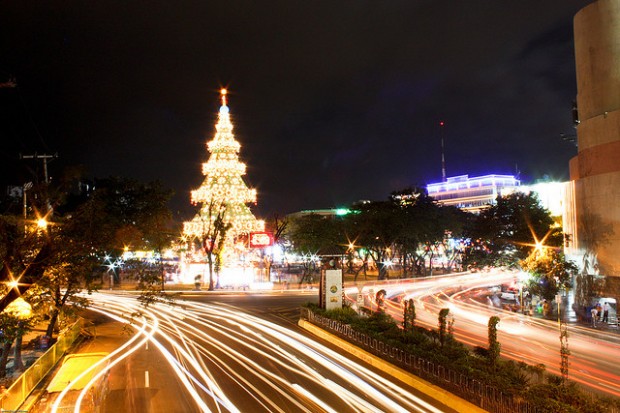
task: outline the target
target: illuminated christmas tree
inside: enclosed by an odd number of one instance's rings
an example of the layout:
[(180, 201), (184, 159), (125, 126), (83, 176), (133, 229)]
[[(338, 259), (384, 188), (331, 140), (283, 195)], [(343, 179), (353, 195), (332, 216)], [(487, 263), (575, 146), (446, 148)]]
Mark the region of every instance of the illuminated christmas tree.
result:
[(256, 219), (247, 204), (256, 202), (256, 190), (248, 188), (242, 177), (246, 172), (246, 165), (239, 161), (240, 144), (235, 140), (226, 97), (227, 93), (226, 89), (221, 89), (221, 96), (222, 104), (219, 111), (215, 137), (206, 144), (210, 155), (208, 161), (202, 165), (202, 172), (206, 177), (199, 188), (191, 192), (191, 202), (200, 206), (200, 210), (192, 220), (184, 223), (184, 235), (190, 238), (203, 240), (210, 240), (212, 230), (223, 223), (227, 229), (223, 241), (212, 240), (223, 245), (231, 245), (240, 235), (255, 231), (264, 231), (264, 222)]

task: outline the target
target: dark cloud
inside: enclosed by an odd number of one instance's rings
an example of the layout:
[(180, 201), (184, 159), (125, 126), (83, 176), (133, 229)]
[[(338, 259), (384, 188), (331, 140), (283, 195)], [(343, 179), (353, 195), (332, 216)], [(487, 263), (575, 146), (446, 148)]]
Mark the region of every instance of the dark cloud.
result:
[(0, 133), (7, 144), (2, 154), (2, 175), (9, 184), (27, 178), (28, 171), (19, 176), (18, 152), (59, 152), (58, 164), (86, 164), (92, 176), (124, 175), (144, 180), (160, 180), (176, 191), (175, 208), (189, 215), (189, 192), (201, 183), (200, 163), (207, 159), (205, 142), (213, 137), (220, 86), (228, 86), (236, 137), (242, 144), (241, 159), (248, 164), (247, 181), (259, 190), (259, 214), (342, 205), (360, 199), (383, 199), (393, 190), (441, 179), (439, 119), (445, 120), (444, 134), (448, 175), (521, 172), (524, 179), (535, 179), (547, 175), (567, 179), (568, 160), (576, 153), (575, 146), (560, 140), (559, 133), (572, 134), (571, 105), (576, 93), (571, 18), (590, 0), (495, 2), (472, 0), (466, 2), (393, 0), (386, 2), (356, 0), (334, 1), (273, 1), (266, 3), (236, 0), (225, 2), (188, 1), (174, 2), (14, 2), (4, 5), (0, 20), (0, 81), (16, 75), (18, 89), (0, 89)]

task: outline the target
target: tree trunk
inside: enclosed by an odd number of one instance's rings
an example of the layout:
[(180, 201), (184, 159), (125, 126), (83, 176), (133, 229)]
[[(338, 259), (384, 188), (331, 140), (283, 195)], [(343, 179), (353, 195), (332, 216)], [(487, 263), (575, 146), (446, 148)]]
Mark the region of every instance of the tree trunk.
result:
[(429, 247), (429, 275), (432, 276), (433, 274), (433, 264), (434, 252), (432, 251), (432, 247)]
[(208, 290), (213, 292), (214, 288), (213, 271), (213, 261), (212, 256), (210, 252), (207, 253), (207, 254), (209, 266), (209, 283)]
[(384, 280), (388, 279), (388, 272), (387, 267), (383, 261), (382, 261), (378, 263), (377, 262), (378, 272), (378, 280)]
[(58, 319), (59, 311), (58, 309), (54, 308), (51, 313), (51, 315), (49, 323), (46, 331), (46, 335), (51, 339), (53, 337), (53, 333)]
[(24, 366), (22, 358), (22, 339), (23, 335), (22, 326), (22, 321), (18, 324), (20, 325), (18, 333), (15, 341), (14, 352), (14, 370), (22, 372), (24, 371)]
[(2, 348), (2, 354), (0, 358), (0, 378), (2, 378), (6, 377), (6, 367), (8, 360), (8, 356), (12, 345), (12, 341), (4, 341)]

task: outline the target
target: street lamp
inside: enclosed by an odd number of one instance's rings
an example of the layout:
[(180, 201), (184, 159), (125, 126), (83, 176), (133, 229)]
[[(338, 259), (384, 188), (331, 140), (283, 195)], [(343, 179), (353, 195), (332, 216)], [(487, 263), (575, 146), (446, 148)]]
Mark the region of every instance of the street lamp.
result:
[(48, 225), (48, 223), (46, 219), (45, 218), (41, 218), (37, 220), (37, 227), (42, 230), (46, 230)]

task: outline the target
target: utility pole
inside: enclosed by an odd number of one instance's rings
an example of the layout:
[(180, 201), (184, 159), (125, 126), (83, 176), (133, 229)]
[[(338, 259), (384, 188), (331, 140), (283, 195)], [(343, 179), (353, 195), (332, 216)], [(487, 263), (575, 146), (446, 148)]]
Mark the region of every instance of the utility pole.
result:
[(568, 331), (567, 324), (562, 317), (560, 312), (561, 308), (562, 296), (558, 293), (556, 296), (556, 301), (557, 305), (559, 330), (560, 334), (560, 342), (561, 346), (560, 351), (561, 358), (560, 369), (561, 374), (563, 383), (566, 384), (568, 380), (569, 370), (569, 359), (570, 351), (568, 347)]
[[(24, 155), (20, 154), (20, 159), (40, 159), (43, 161), (44, 175), (44, 181), (45, 185), (49, 185), (48, 167), (47, 169), (48, 160), (52, 160), (58, 157), (57, 153), (52, 155), (44, 154), (39, 154), (35, 152), (33, 155)], [(24, 216), (26, 213), (26, 197), (25, 192), (26, 190), (24, 186)], [(51, 212), (52, 208), (48, 198), (47, 202), (47, 206), (48, 212)]]
[(27, 191), (31, 189), (33, 185), (32, 182), (29, 182), (24, 184), (22, 188), (23, 196), (23, 210), (24, 230), (25, 235), (27, 232)]
[(439, 125), (440, 127), (441, 150), (442, 174), (442, 182), (446, 182), (447, 181), (446, 172), (445, 160), (444, 147), (444, 121), (440, 121)]
[(32, 155), (24, 155), (20, 154), (20, 159), (40, 159), (43, 161), (44, 173), (44, 180), (45, 184), (49, 184), (48, 170), (47, 165), (49, 160), (58, 158), (58, 154), (57, 153), (52, 155), (44, 154), (37, 154), (36, 152)]

